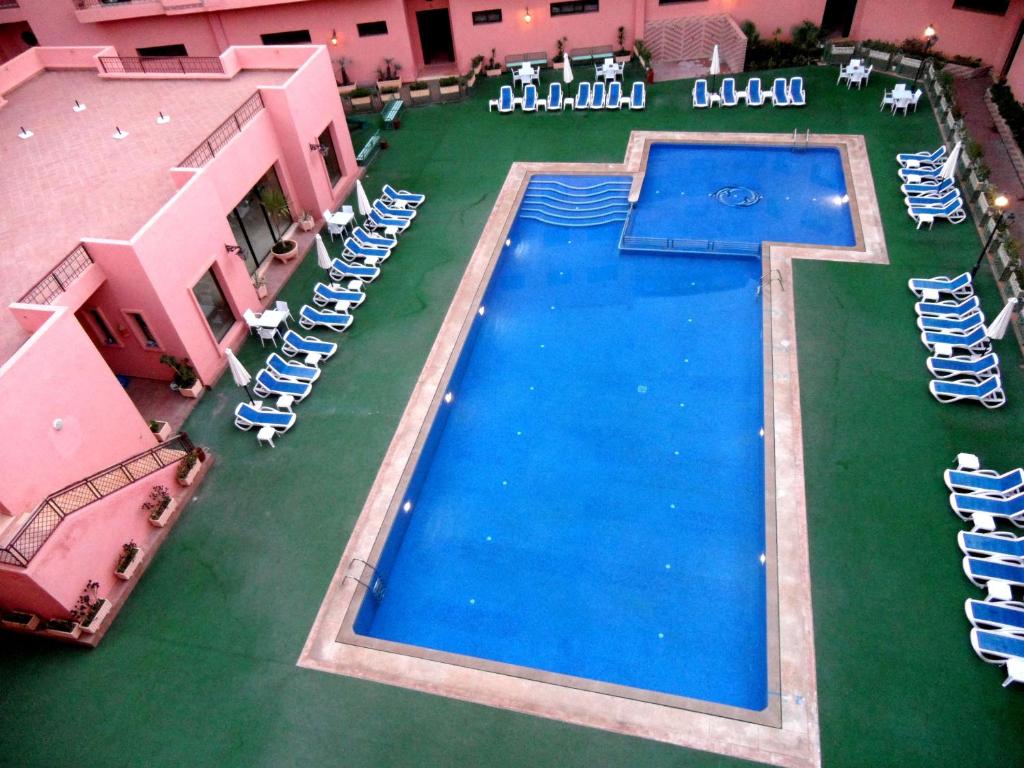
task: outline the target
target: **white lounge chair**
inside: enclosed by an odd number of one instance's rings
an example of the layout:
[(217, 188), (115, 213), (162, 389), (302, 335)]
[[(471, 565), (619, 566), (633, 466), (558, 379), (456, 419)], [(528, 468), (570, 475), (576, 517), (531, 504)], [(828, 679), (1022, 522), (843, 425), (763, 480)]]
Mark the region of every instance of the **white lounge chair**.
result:
[(307, 330), (320, 326), (339, 332), (346, 330), (352, 324), (353, 316), (349, 314), (317, 309), (308, 305), (303, 305), (300, 311), (299, 325)]
[(972, 646), (979, 657), (988, 662), (1000, 665), (1005, 665), (1007, 676), (1002, 685), (1006, 687), (1013, 682), (1024, 682), (1024, 638), (1016, 634), (1003, 631), (992, 631), (975, 628), (971, 630), (970, 638)]
[(632, 84), (628, 100), (628, 105), (631, 110), (643, 110), (646, 106), (646, 90), (644, 81), (636, 81)]
[(711, 102), (709, 97), (707, 80), (702, 78), (695, 81), (692, 94), (692, 106), (695, 108), (707, 108), (711, 106)]
[(761, 81), (759, 77), (753, 77), (748, 80), (746, 90), (743, 95), (747, 106), (763, 106), (765, 99), (765, 95), (762, 89)]
[[(992, 470), (981, 470), (947, 469), (944, 473), (944, 481), (949, 489), (955, 493), (979, 495), (995, 498), (1006, 498), (1020, 494), (1024, 489), (1024, 469), (1017, 468), (1009, 472), (1000, 474)], [(1024, 556), (1023, 550), (1020, 556)]]
[(985, 408), (992, 409), (1003, 406), (1007, 400), (998, 374), (978, 381), (971, 379), (947, 380), (932, 380), (929, 384), (929, 389), (934, 397), (941, 403), (951, 403), (966, 400), (979, 401)]
[(940, 276), (929, 278), (913, 278), (908, 281), (908, 286), (912, 293), (921, 298), (933, 293), (937, 296), (948, 295), (959, 300), (963, 300), (974, 294), (971, 274), (968, 271), (954, 277)]
[(234, 414), (236, 427), (244, 431), (248, 431), (254, 427), (260, 428), (269, 427), (279, 434), (286, 432), (294, 425), (296, 418), (294, 413), (274, 409), (265, 406), (258, 408), (247, 402), (242, 402), (236, 408)]
[(327, 360), (335, 354), (338, 348), (336, 343), (322, 340), (312, 336), (302, 336), (294, 330), (290, 330), (284, 335), (282, 346), (282, 352), (289, 357), (314, 354), (319, 355), (321, 360)]
[(510, 113), (514, 111), (515, 99), (512, 86), (508, 85), (501, 85), (499, 92), (499, 97), (496, 99), (489, 100), (488, 105), (489, 111), (493, 111), (496, 107), (500, 113)]

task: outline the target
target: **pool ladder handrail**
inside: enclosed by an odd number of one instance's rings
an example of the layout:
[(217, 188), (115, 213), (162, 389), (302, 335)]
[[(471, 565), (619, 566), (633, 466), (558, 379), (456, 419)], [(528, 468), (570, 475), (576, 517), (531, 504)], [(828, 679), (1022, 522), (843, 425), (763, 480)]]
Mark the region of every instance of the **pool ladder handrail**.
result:
[(794, 149), (799, 148), (799, 139), (803, 138), (803, 149), (807, 149), (809, 145), (809, 141), (811, 133), (810, 129), (806, 129), (802, 137), (799, 134), (799, 130), (794, 127), (793, 136), (793, 145)]
[(762, 289), (770, 289), (773, 281), (778, 280), (780, 287), (785, 290), (784, 282), (782, 277), (781, 272), (778, 268), (773, 268), (759, 279), (757, 288), (755, 293), (755, 297), (761, 296)]
[(359, 578), (351, 574), (346, 574), (345, 578), (350, 578), (365, 588), (375, 599), (379, 603), (382, 601), (386, 587), (385, 581), (379, 574), (377, 568), (362, 558), (354, 558), (350, 561), (350, 565), (356, 562), (362, 563), (371, 570), (374, 576), (374, 580), (369, 585)]

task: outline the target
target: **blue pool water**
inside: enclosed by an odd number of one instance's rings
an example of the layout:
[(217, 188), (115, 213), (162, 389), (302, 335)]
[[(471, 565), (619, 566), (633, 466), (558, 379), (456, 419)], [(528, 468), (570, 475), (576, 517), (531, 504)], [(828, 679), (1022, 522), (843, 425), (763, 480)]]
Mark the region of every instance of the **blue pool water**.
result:
[[(633, 226), (647, 237), (685, 237), (704, 240), (765, 241), (850, 246), (856, 244), (841, 157), (838, 149), (821, 147), (798, 149), (762, 146), (727, 146), (684, 144), (661, 144), (652, 146), (643, 187)], [(735, 205), (745, 199), (739, 194), (724, 194), (725, 204), (715, 195), (723, 190), (747, 190), (761, 196), (752, 206)]]
[[(763, 408), (762, 305), (756, 289), (762, 269), (759, 250), (749, 257), (619, 252), (628, 182), (597, 202), (586, 188), (567, 194), (561, 183), (592, 189), (612, 180), (593, 177), (534, 177), (504, 247), (452, 377), (452, 401), (441, 405), (389, 535), (376, 565), (383, 594), (365, 597), (353, 627), (359, 634), (458, 654), (760, 711), (768, 705)], [(751, 162), (726, 160), (713, 151), (695, 172), (693, 154), (655, 146), (634, 222), (641, 233), (694, 238), (734, 224), (732, 211), (741, 219), (744, 238), (812, 242), (853, 241), (848, 215), (831, 217), (828, 233), (802, 211), (782, 218), (794, 228), (779, 232), (774, 194), (805, 189), (819, 171), (800, 165), (806, 182), (741, 176)], [(760, 165), (784, 173), (790, 168), (788, 149)], [(696, 199), (715, 215), (684, 208)], [(688, 178), (692, 190), (679, 195), (677, 185)], [(844, 192), (841, 166), (833, 195)], [(729, 190), (705, 201), (709, 188)]]

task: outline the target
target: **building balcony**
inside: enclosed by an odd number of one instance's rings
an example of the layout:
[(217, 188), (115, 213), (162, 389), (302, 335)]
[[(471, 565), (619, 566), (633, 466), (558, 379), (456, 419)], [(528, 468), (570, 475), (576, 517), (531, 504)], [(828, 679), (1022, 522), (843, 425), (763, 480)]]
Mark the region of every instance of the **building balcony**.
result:
[[(77, 18), (81, 23), (98, 23), (161, 15), (178, 15), (211, 12), (217, 12), (304, 2), (309, 0), (72, 0)], [(0, 0), (1, 7), (5, 0)]]

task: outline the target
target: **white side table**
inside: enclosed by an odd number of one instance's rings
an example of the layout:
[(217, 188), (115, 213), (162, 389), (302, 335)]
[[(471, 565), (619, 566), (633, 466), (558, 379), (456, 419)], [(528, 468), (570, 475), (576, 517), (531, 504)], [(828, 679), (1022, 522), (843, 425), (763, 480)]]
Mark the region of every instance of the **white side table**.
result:
[(312, 352), (307, 354), (304, 361), (306, 365), (314, 366), (318, 366), (322, 358), (321, 354), (316, 352)]
[(261, 445), (266, 444), (273, 448), (275, 447), (273, 440), (276, 433), (272, 427), (268, 426), (264, 426), (258, 431), (257, 435), (258, 443)]
[(987, 583), (988, 598), (995, 600), (1012, 600), (1013, 597), (1011, 585), (1007, 582), (998, 580), (992, 580)]
[(1018, 658), (1010, 658), (1007, 662), (1006, 667), (1007, 677), (1003, 684), (1003, 688), (1013, 682), (1024, 683), (1024, 659)]
[(282, 395), (277, 398), (276, 407), (280, 410), (291, 412), (294, 401), (294, 397), (291, 395)]
[(971, 519), (973, 524), (972, 530), (976, 532), (993, 533), (997, 528), (995, 518), (987, 513), (977, 512), (972, 515)]

